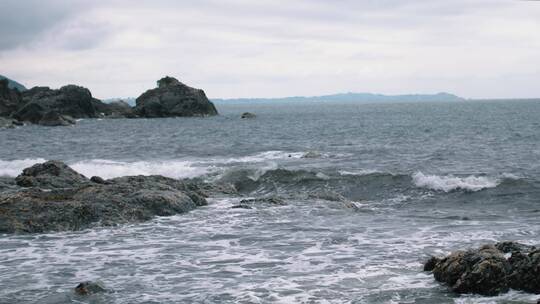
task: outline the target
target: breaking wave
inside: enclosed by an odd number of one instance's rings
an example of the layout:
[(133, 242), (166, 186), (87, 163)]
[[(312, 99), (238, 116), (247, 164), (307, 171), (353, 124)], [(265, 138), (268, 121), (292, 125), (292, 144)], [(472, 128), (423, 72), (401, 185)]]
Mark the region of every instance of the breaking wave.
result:
[(448, 192), (458, 190), (472, 191), (473, 192), (489, 188), (496, 188), (501, 182), (501, 180), (484, 176), (472, 176), (474, 175), (463, 177), (451, 176), (426, 175), (421, 172), (416, 172), (412, 177), (414, 185), (418, 187), (430, 189), (432, 190)]

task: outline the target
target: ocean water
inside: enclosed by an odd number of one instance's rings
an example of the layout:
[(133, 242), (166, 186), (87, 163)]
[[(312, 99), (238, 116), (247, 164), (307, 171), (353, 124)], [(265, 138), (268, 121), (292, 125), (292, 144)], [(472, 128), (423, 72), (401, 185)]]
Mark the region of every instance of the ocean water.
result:
[[(83, 231), (27, 235), (0, 235), (0, 303), (536, 303), (538, 296), (515, 291), (496, 297), (452, 294), (421, 269), (429, 255), (442, 255), (454, 250), (497, 241), (513, 240), (540, 245), (540, 102), (487, 101), (482, 102), (368, 104), (295, 103), (291, 104), (217, 104), (221, 116), (206, 118), (80, 120), (74, 127), (52, 128), (29, 126), (0, 131), (0, 176), (17, 176), (24, 167), (50, 159), (62, 160), (88, 177), (96, 175), (106, 178), (142, 174), (159, 174), (174, 178), (192, 178), (236, 184), (240, 195), (209, 197), (209, 205), (186, 214), (160, 218), (147, 222), (109, 228), (97, 227)], [(84, 280), (101, 280), (111, 292), (79, 299), (70, 290)], [(243, 198), (278, 196), (285, 200), (286, 206), (259, 205), (251, 209), (230, 208)], [(240, 120), (239, 115), (247, 110), (258, 115), (254, 120)]]

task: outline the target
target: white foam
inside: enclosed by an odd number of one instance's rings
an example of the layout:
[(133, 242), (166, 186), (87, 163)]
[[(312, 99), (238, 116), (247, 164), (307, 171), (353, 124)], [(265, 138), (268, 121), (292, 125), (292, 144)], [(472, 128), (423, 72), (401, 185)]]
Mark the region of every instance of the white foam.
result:
[(107, 179), (124, 176), (139, 175), (161, 175), (172, 178), (190, 178), (204, 175), (212, 171), (215, 168), (211, 166), (196, 166), (195, 162), (177, 160), (159, 161), (147, 161), (127, 162), (96, 159), (77, 162), (69, 165), (76, 171), (88, 177), (95, 176), (99, 176)]
[(338, 171), (340, 175), (347, 176), (345, 175), (360, 176), (368, 175), (372, 174), (377, 173), (379, 172), (377, 170), (369, 169), (360, 169), (358, 170), (342, 170)]
[(499, 185), (500, 181), (499, 180), (483, 176), (476, 176), (458, 177), (450, 175), (448, 176), (426, 175), (421, 172), (417, 172), (412, 175), (414, 184), (418, 187), (426, 188), (434, 190), (448, 192), (456, 190), (479, 191), (488, 188), (493, 188)]
[(40, 158), (35, 159), (27, 159), (8, 161), (0, 160), (0, 176), (14, 177), (22, 173), (22, 170), (35, 164), (44, 162), (47, 160)]
[(276, 151), (272, 150), (241, 157), (230, 158), (226, 159), (217, 159), (214, 161), (227, 164), (234, 163), (252, 163), (263, 162), (271, 160), (286, 159), (290, 158), (297, 159), (302, 157), (305, 154), (301, 152), (289, 152), (276, 150)]

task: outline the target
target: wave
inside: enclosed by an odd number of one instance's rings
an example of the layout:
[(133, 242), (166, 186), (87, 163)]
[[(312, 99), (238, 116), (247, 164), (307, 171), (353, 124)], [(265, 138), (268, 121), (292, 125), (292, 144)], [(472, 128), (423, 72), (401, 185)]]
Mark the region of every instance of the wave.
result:
[[(175, 160), (169, 161), (145, 161), (127, 162), (97, 159), (88, 160), (66, 163), (76, 171), (88, 177), (95, 176), (99, 176), (106, 179), (111, 178), (134, 175), (162, 175), (167, 177), (179, 179), (196, 177), (205, 175), (216, 169), (212, 166), (197, 166), (197, 162)], [(13, 177), (21, 174), (22, 170), (35, 164), (47, 161), (46, 159), (38, 158), (36, 159), (28, 159), (8, 161), (0, 160), (0, 176)]]
[(28, 159), (16, 160), (8, 161), (0, 160), (0, 176), (9, 177), (14, 177), (21, 174), (22, 170), (35, 164), (44, 162), (47, 160), (40, 158), (34, 159)]
[(270, 150), (272, 151), (267, 151), (245, 156), (222, 159), (215, 159), (211, 162), (217, 162), (226, 164), (239, 163), (253, 163), (269, 161), (273, 160), (286, 159), (297, 159), (301, 158), (306, 154), (303, 152), (291, 152), (276, 150)]
[(462, 190), (475, 192), (489, 188), (496, 188), (501, 182), (501, 180), (497, 178), (492, 178), (484, 176), (472, 176), (460, 177), (449, 175), (451, 176), (426, 175), (421, 172), (417, 172), (412, 175), (414, 185), (418, 187), (439, 191), (449, 192), (457, 190)]
[(175, 160), (167, 161), (148, 161), (126, 162), (106, 160), (95, 159), (93, 160), (76, 162), (69, 165), (78, 172), (86, 176), (99, 176), (106, 179), (111, 178), (134, 175), (162, 175), (167, 177), (179, 179), (184, 178), (191, 178), (205, 175), (213, 171), (215, 168), (211, 166), (197, 166), (196, 162)]

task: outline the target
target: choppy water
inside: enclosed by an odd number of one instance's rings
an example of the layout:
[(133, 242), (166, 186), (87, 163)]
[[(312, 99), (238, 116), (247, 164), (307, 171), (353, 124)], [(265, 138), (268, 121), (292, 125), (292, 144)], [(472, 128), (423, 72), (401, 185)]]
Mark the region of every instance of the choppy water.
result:
[[(210, 198), (210, 205), (184, 215), (160, 218), (145, 223), (109, 228), (96, 228), (78, 232), (9, 236), (0, 236), (0, 303), (375, 303), (535, 303), (538, 296), (513, 291), (500, 297), (455, 296), (436, 283), (431, 275), (422, 272), (422, 263), (428, 255), (493, 241), (516, 240), (532, 244), (540, 244), (540, 102), (471, 102), (361, 105), (342, 104), (217, 105), (222, 116), (202, 119), (83, 120), (73, 127), (62, 128), (28, 127), (0, 131), (0, 175), (15, 176), (25, 167), (46, 159), (61, 159), (86, 176), (99, 175), (107, 178), (135, 174), (160, 174), (176, 178), (192, 177), (235, 183), (242, 195)], [(85, 299), (75, 297), (69, 290), (83, 280), (101, 280), (112, 292)], [(253, 209), (231, 209), (242, 197), (279, 196), (286, 200), (287, 206), (259, 206)], [(239, 120), (239, 116), (244, 111), (256, 112), (257, 120)], [(301, 158), (309, 150), (318, 158)]]

